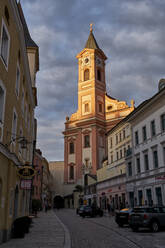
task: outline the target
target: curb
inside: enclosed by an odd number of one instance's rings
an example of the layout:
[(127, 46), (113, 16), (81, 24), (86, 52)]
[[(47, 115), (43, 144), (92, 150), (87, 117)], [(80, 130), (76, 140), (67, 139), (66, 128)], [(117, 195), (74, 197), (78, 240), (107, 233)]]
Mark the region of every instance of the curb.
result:
[(63, 228), (64, 232), (64, 248), (71, 248), (71, 239), (70, 234), (68, 229), (62, 222), (59, 218), (55, 213), (54, 211), (55, 216), (57, 220)]

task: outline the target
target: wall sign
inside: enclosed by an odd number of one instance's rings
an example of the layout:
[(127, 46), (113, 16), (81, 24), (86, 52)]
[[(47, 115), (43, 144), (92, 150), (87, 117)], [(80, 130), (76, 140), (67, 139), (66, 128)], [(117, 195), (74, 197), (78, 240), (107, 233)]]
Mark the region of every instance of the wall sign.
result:
[(32, 185), (32, 180), (28, 179), (30, 180), (22, 179), (20, 183), (20, 188), (23, 189), (31, 189)]
[(18, 169), (18, 174), (20, 178), (27, 179), (31, 179), (35, 174), (35, 169), (30, 166), (24, 166)]

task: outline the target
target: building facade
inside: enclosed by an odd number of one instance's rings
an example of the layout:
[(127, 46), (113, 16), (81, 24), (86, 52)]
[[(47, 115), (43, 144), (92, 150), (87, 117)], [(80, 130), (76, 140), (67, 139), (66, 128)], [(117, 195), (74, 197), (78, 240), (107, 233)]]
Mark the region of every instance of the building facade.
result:
[[(33, 159), (33, 152), (35, 141), (35, 127), (34, 110), (37, 103), (36, 92), (35, 77), (39, 67), (38, 47), (31, 38), (24, 17), (21, 5), (14, 0), (1, 0), (0, 3), (0, 242), (6, 241), (10, 236), (11, 226), (15, 218), (29, 213), (30, 193), (31, 190), (26, 188), (24, 183), (18, 175), (18, 169), (26, 164), (32, 165)], [(34, 58), (30, 60), (32, 52)], [(29, 64), (31, 68), (29, 71)]]
[(121, 121), (113, 128), (107, 133), (108, 145), (108, 160), (103, 163), (103, 168), (97, 170), (97, 192), (98, 202), (100, 206), (104, 209), (106, 209), (109, 203), (112, 209), (120, 209), (125, 207), (127, 202), (126, 187), (126, 165), (125, 161), (126, 153), (131, 147), (131, 129), (130, 125), (127, 121), (127, 117)]
[[(63, 198), (63, 197), (65, 194), (64, 175), (64, 161), (50, 161), (49, 163), (49, 167), (50, 173), (52, 176), (53, 181), (52, 186), (52, 205), (55, 206), (56, 198), (58, 202), (59, 197)], [(67, 196), (67, 191), (66, 194)], [(66, 190), (68, 190), (67, 188)]]
[(39, 149), (35, 149), (34, 156), (33, 165), (35, 169), (36, 172), (34, 177), (33, 178), (33, 186), (32, 195), (32, 199), (36, 199), (41, 201), (42, 203), (42, 190), (43, 174), (43, 168), (42, 159), (43, 161), (42, 153)]
[[(127, 180), (126, 184), (129, 204), (130, 206), (139, 205), (144, 205), (161, 204), (165, 204), (165, 87), (160, 87), (159, 92), (149, 99), (140, 104), (134, 112), (130, 115), (129, 120), (132, 127), (132, 152), (128, 154), (127, 159)], [(161, 86), (163, 80), (160, 80)]]
[(64, 183), (67, 184), (71, 191), (74, 189), (75, 185), (84, 185), (84, 175), (87, 174), (96, 175), (96, 170), (102, 167), (102, 161), (107, 155), (107, 150), (105, 133), (118, 123), (122, 119), (134, 109), (133, 101), (130, 108), (124, 101), (119, 101), (110, 96), (107, 95), (106, 91), (105, 68), (105, 62), (107, 58), (103, 51), (99, 47), (96, 41), (91, 27), (89, 36), (84, 49), (77, 55), (78, 63), (78, 108), (77, 112), (66, 118), (64, 136)]

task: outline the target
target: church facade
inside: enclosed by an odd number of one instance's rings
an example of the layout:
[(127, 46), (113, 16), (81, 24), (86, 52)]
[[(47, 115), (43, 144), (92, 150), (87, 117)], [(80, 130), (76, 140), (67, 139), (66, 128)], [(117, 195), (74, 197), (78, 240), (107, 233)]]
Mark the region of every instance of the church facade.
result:
[(64, 183), (71, 186), (69, 187), (74, 190), (75, 185), (84, 185), (84, 175), (87, 174), (96, 175), (97, 169), (101, 168), (103, 162), (107, 156), (106, 133), (112, 128), (121, 120), (131, 112), (134, 110), (134, 103), (132, 99), (130, 108), (125, 101), (119, 101), (110, 96), (106, 92), (105, 67), (105, 62), (107, 58), (103, 51), (99, 47), (93, 33), (92, 27), (91, 26), (89, 36), (84, 49), (76, 56), (78, 60), (78, 107), (77, 112), (73, 113), (70, 117), (66, 117), (64, 136)]

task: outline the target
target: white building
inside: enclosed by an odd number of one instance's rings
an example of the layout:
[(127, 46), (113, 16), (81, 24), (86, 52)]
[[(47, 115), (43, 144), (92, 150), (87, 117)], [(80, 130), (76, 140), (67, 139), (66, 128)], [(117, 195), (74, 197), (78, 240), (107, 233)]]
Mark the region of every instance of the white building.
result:
[(165, 80), (161, 79), (159, 83), (159, 92), (149, 99), (145, 101), (136, 108), (129, 116), (129, 121), (132, 127), (132, 152), (129, 151), (127, 154), (127, 186), (126, 184), (129, 205), (134, 206), (132, 205), (155, 204), (165, 204), (165, 86)]

